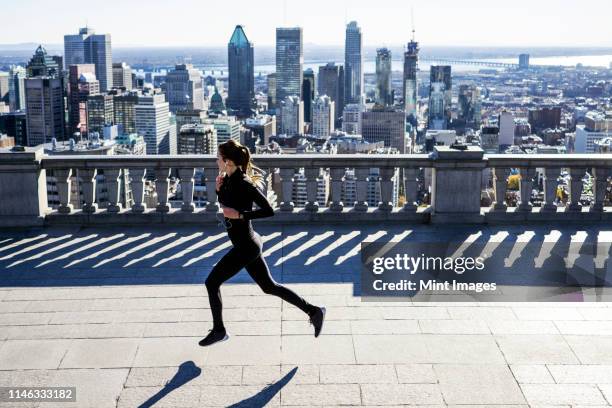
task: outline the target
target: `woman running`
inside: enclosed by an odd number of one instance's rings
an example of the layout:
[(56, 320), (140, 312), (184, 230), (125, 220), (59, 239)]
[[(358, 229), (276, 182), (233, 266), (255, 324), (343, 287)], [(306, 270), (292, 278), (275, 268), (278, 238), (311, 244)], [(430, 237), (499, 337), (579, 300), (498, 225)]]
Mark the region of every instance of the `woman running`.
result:
[[(318, 337), (322, 328), (326, 309), (311, 304), (291, 290), (275, 282), (263, 257), (261, 236), (252, 229), (251, 219), (274, 216), (274, 211), (266, 197), (257, 186), (263, 183), (262, 177), (254, 174), (254, 170), (261, 170), (252, 163), (249, 148), (231, 139), (218, 147), (217, 163), (220, 171), (216, 181), (216, 190), (219, 202), (222, 206), (225, 226), (233, 246), (219, 261), (213, 268), (205, 282), (208, 294), (213, 320), (213, 327), (207, 336), (198, 343), (202, 346), (208, 346), (229, 338), (222, 319), (222, 303), (220, 289), (222, 283), (234, 276), (244, 267), (249, 274), (265, 293), (277, 296), (301, 309), (309, 316), (310, 322), (314, 327), (314, 336)], [(253, 203), (256, 203), (259, 209), (253, 210)]]

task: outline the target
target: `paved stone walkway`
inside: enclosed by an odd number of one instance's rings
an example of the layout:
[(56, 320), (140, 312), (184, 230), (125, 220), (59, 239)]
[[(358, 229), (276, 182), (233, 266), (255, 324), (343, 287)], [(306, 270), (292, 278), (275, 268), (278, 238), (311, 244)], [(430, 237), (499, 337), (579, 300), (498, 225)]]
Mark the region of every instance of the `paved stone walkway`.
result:
[(77, 403), (0, 403), (1, 407), (88, 407), (327, 406), (520, 407), (597, 407), (612, 406), (612, 303), (507, 303), (361, 302), (353, 285), (359, 270), (359, 243), (367, 237), (404, 240), (422, 237), (448, 239), (509, 235), (511, 240), (529, 233), (542, 241), (554, 236), (570, 245), (576, 241), (607, 235), (607, 230), (567, 228), (555, 232), (548, 228), (415, 227), (379, 226), (296, 226), (280, 228), (258, 226), (273, 275), (311, 301), (328, 307), (324, 333), (316, 340), (304, 313), (272, 296), (262, 294), (243, 271), (222, 288), (226, 324), (232, 336), (229, 341), (205, 349), (196, 345), (212, 324), (203, 282), (213, 264), (230, 248), (224, 231), (217, 228), (51, 229), (16, 233), (0, 232), (0, 386), (77, 386)]

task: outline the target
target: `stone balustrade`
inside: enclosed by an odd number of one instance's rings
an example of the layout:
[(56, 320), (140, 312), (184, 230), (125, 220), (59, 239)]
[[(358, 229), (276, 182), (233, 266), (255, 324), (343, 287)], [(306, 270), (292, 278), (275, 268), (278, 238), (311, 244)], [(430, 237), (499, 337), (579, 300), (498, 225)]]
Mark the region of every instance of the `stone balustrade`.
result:
[[(612, 164), (612, 155), (483, 155), (482, 149), (471, 147), (465, 151), (453, 150), (447, 147), (436, 147), (433, 154), (403, 155), (325, 155), (315, 154), (293, 155), (254, 155), (254, 162), (267, 173), (275, 175), (274, 187), (277, 194), (276, 216), (255, 221), (278, 223), (339, 222), (378, 222), (382, 221), (456, 223), (493, 223), (523, 221), (606, 221), (609, 217), (605, 207), (608, 178)], [(215, 223), (220, 209), (215, 192), (215, 179), (218, 173), (215, 155), (105, 156), (67, 155), (46, 156), (38, 148), (29, 148), (24, 152), (0, 151), (0, 226), (31, 226), (47, 224), (74, 224)], [(295, 171), (304, 168), (306, 203), (299, 207), (294, 204)], [(520, 174), (517, 206), (507, 203), (508, 180), (512, 169)], [(593, 200), (589, 208), (584, 208), (580, 201), (583, 190), (583, 178), (588, 169), (593, 178)], [(562, 170), (569, 172), (569, 198), (563, 207), (555, 200)], [(202, 171), (206, 193), (204, 206), (194, 204), (194, 178), (198, 169)], [(346, 169), (354, 169), (354, 202), (343, 202)], [(536, 173), (543, 182), (544, 201), (541, 207), (534, 207), (531, 202)], [(318, 201), (318, 179), (322, 168), (329, 176), (329, 193), (325, 202)], [(122, 176), (128, 175), (132, 196), (130, 208), (123, 208), (120, 197)], [(53, 174), (58, 203), (52, 210), (47, 207), (47, 174)], [(96, 183), (100, 172), (104, 174), (106, 204), (102, 208), (98, 202)], [(180, 183), (181, 201), (178, 207), (170, 203), (171, 179)], [(145, 187), (147, 180), (155, 186), (155, 204), (147, 206), (145, 202)], [(394, 205), (394, 177), (399, 177), (401, 194), (405, 199), (401, 207)], [(487, 207), (481, 207), (482, 192), (489, 187), (494, 193), (495, 200)], [(380, 199), (376, 206), (368, 205), (368, 190), (374, 182)], [(76, 177), (79, 181), (80, 208), (74, 209), (73, 184)], [(371, 168), (379, 169), (374, 181), (369, 180)], [(422, 203), (423, 190), (427, 199)]]

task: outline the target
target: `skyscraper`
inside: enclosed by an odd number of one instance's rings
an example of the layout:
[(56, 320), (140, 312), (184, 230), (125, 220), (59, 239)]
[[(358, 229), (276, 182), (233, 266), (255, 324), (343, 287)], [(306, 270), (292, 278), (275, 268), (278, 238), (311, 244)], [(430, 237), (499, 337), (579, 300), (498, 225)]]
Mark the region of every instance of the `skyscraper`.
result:
[(188, 124), (181, 127), (178, 137), (178, 154), (216, 154), (217, 146), (217, 132), (213, 124)]
[(481, 114), (481, 103), (480, 90), (477, 86), (463, 84), (459, 86), (458, 101), (458, 118), (466, 128), (470, 128), (475, 130), (480, 128)]
[(58, 64), (56, 58), (48, 55), (46, 50), (40, 45), (39, 45), (26, 67), (28, 77), (40, 77), (44, 76), (57, 77), (61, 77), (61, 68)]
[(277, 103), (284, 102), (287, 96), (296, 96), (301, 99), (301, 92), (303, 77), (303, 34), (301, 26), (293, 28), (276, 28), (276, 99)]
[(117, 63), (112, 63), (113, 79), (113, 88), (124, 88), (127, 90), (132, 90), (132, 71), (131, 67), (124, 62)]
[(384, 141), (385, 147), (393, 147), (398, 149), (401, 154), (405, 153), (406, 149), (405, 124), (405, 115), (404, 111), (390, 107), (374, 107), (371, 111), (362, 112), (362, 133), (364, 141), (373, 142)]
[(5, 103), (7, 106), (9, 103), (9, 74), (8, 72), (0, 71), (0, 103)]
[(312, 122), (312, 106), (314, 101), (315, 95), (315, 76), (313, 70), (309, 68), (303, 72), (302, 92), (304, 104), (304, 118), (305, 122)]
[(344, 67), (345, 83), (345, 97), (344, 104), (355, 103), (360, 103), (361, 95), (363, 92), (364, 77), (363, 72), (362, 37), (361, 29), (354, 20), (347, 25), (345, 41), (345, 63)]
[(304, 103), (296, 96), (287, 96), (281, 104), (280, 112), (281, 110), (280, 133), (291, 136), (303, 134), (304, 124)]
[(328, 136), (333, 132), (335, 119), (334, 103), (329, 96), (319, 96), (314, 102), (313, 108), (312, 127), (312, 134), (316, 136)]
[(226, 103), (228, 108), (236, 111), (242, 116), (250, 116), (254, 102), (254, 48), (252, 43), (250, 43), (245, 34), (242, 26), (237, 24), (228, 44), (228, 97)]
[(407, 121), (416, 127), (417, 122), (417, 103), (418, 85), (417, 78), (419, 45), (414, 39), (414, 29), (413, 32), (413, 39), (408, 44), (404, 56), (403, 79), (403, 93), (404, 109), (407, 117)]
[(391, 51), (387, 48), (377, 49), (376, 64), (376, 103), (385, 106), (389, 106), (393, 104), (393, 97), (391, 91), (391, 83), (392, 61)]
[[(170, 154), (171, 140), (169, 113), (169, 103), (165, 101), (164, 94), (155, 94), (153, 95), (144, 95), (139, 97), (138, 105), (135, 106), (135, 121), (136, 133), (144, 137), (147, 147), (147, 155), (164, 154)], [(176, 127), (173, 132), (176, 137)]]
[(54, 138), (64, 141), (65, 126), (64, 83), (57, 60), (49, 56), (43, 47), (39, 46), (27, 67), (28, 77), (24, 80), (25, 87), (27, 135), (27, 146), (35, 146), (50, 142)]
[(100, 82), (100, 87), (102, 91), (111, 90), (113, 83), (112, 59), (111, 34), (95, 34), (94, 30), (88, 27), (80, 29), (78, 34), (64, 35), (64, 63), (67, 70), (70, 65), (89, 63), (95, 65), (96, 77)]
[(319, 71), (317, 85), (317, 91), (320, 96), (327, 95), (335, 104), (335, 126), (338, 126), (339, 122), (338, 118), (342, 116), (342, 112), (344, 108), (343, 99), (344, 101), (343, 67), (335, 65), (335, 63), (331, 62), (319, 67)]
[(95, 95), (99, 93), (99, 83), (95, 76), (95, 66), (92, 64), (77, 64), (69, 66), (68, 106), (69, 113), (68, 130), (69, 135), (75, 132), (87, 133), (87, 98), (91, 95)]
[(174, 70), (168, 72), (166, 79), (166, 92), (167, 98), (171, 112), (177, 112), (183, 110), (203, 109), (204, 99), (202, 79), (199, 71), (190, 64), (177, 64)]
[(429, 107), (428, 128), (434, 130), (442, 130), (447, 129), (451, 119), (452, 86), (451, 71), (451, 66), (431, 66), (430, 78)]
[(277, 108), (276, 90), (276, 73), (271, 73), (267, 75), (268, 100), (268, 108), (269, 110)]
[(87, 96), (87, 124), (86, 128), (89, 134), (96, 132), (102, 135), (104, 131), (104, 127), (113, 123), (114, 115), (113, 96), (108, 94), (98, 94), (94, 95)]
[(21, 110), (25, 109), (25, 87), (24, 80), (26, 77), (26, 71), (24, 67), (18, 66), (12, 66), (9, 72), (9, 107), (11, 111)]

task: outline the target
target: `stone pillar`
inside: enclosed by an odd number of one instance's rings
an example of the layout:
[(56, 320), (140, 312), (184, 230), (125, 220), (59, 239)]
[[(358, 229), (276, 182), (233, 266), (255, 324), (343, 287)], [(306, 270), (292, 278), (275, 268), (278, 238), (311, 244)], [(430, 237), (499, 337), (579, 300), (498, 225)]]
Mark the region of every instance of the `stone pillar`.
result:
[(146, 171), (146, 169), (142, 168), (131, 168), (129, 171), (131, 181), (131, 185), (134, 203), (131, 209), (132, 212), (137, 213), (144, 213), (146, 206), (144, 202), (144, 182)]
[(168, 213), (170, 210), (170, 206), (168, 202), (169, 188), (169, 182), (170, 168), (160, 168), (156, 169), (156, 178), (155, 182), (157, 195), (158, 199), (158, 203), (156, 209), (159, 212), (164, 213)]
[(320, 174), (320, 168), (316, 167), (306, 167), (305, 170), (307, 201), (305, 205), (305, 210), (309, 212), (317, 212), (319, 208), (319, 204), (317, 201), (317, 191), (318, 187), (317, 182), (317, 178)]
[(117, 213), (121, 211), (122, 206), (119, 200), (119, 178), (121, 174), (121, 169), (104, 169), (104, 175), (105, 175), (108, 192), (108, 201), (107, 212), (112, 213)]
[(284, 212), (292, 212), (294, 209), (294, 203), (292, 202), (293, 184), (293, 180), (295, 172), (294, 168), (280, 168), (281, 188), (282, 198), (281, 196), (280, 210)]
[(510, 168), (494, 168), (493, 171), (494, 183), (495, 201), (493, 207), (493, 211), (504, 212), (507, 210), (507, 205), (505, 202), (505, 198), (507, 190), (508, 180), (510, 173)]
[(478, 147), (470, 146), (465, 150), (456, 150), (446, 146), (434, 146), (432, 182), (432, 222), (441, 223), (484, 223), (484, 217), (481, 213), (481, 201), (482, 171), (486, 166), (483, 156), (483, 150)]
[(393, 197), (393, 183), (392, 179), (395, 172), (395, 168), (389, 167), (382, 167), (379, 169), (380, 175), (380, 184), (381, 200), (379, 203), (378, 208), (380, 211), (391, 212), (393, 208), (392, 195)]
[(524, 212), (531, 212), (533, 206), (530, 201), (533, 189), (533, 180), (535, 176), (535, 168), (528, 167), (520, 168), (520, 182), (519, 186), (520, 196), (520, 201), (518, 206), (517, 211)]
[(358, 167), (360, 168), (355, 168), (356, 188), (356, 201), (354, 204), (354, 211), (365, 212), (368, 210), (367, 194), (368, 180), (370, 172), (370, 168)]
[(96, 185), (97, 169), (77, 169), (77, 175), (81, 180), (81, 187), (83, 195), (83, 200), (84, 202), (82, 208), (83, 213), (88, 213), (92, 214), (96, 212), (98, 208), (96, 201)]
[(206, 187), (207, 199), (206, 212), (218, 213), (220, 207), (218, 203), (216, 191), (216, 178), (219, 173), (219, 169), (216, 167), (212, 168), (204, 168), (204, 178)]
[(583, 168), (571, 168), (569, 172), (570, 174), (570, 201), (567, 206), (566, 210), (570, 212), (581, 212), (582, 208), (580, 201), (581, 193), (582, 195), (583, 185), (582, 179), (587, 171)]
[(64, 214), (68, 214), (72, 212), (73, 208), (70, 200), (71, 192), (71, 185), (72, 169), (69, 168), (65, 169), (54, 169), (53, 174), (56, 179), (56, 185), (60, 203), (57, 209), (59, 213)]
[(545, 203), (541, 211), (544, 212), (557, 212), (557, 206), (555, 203), (558, 185), (558, 178), (560, 175), (561, 169), (557, 167), (550, 168), (544, 168), (544, 195)]
[(50, 212), (47, 202), (46, 172), (41, 167), (41, 160), (44, 156), (42, 147), (26, 148), (24, 152), (14, 152), (9, 149), (0, 149), (0, 227), (30, 227), (43, 225), (45, 216)]
[(416, 212), (418, 207), (417, 199), (418, 197), (418, 182), (419, 168), (404, 168), (405, 203), (402, 209), (403, 211), (412, 212)]
[(180, 168), (178, 170), (181, 186), (183, 201), (181, 211), (191, 213), (195, 211), (195, 206), (193, 202), (194, 180), (195, 168)]
[(591, 213), (592, 212), (600, 213), (604, 211), (604, 201), (607, 187), (608, 183), (609, 170), (606, 168), (593, 168), (594, 182), (594, 196), (595, 200), (590, 209)]
[(343, 212), (343, 202), (341, 201), (342, 187), (342, 181), (346, 171), (345, 168), (330, 168), (330, 175), (331, 181), (330, 185), (331, 189), (331, 199), (329, 207), (330, 211), (335, 212)]

